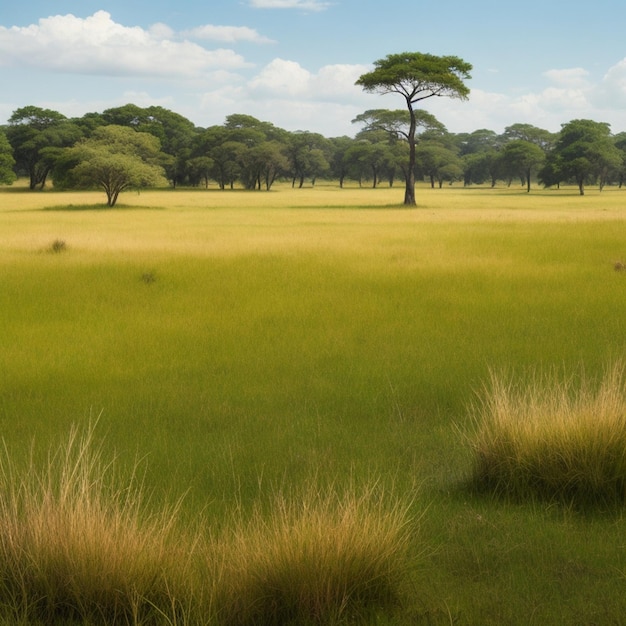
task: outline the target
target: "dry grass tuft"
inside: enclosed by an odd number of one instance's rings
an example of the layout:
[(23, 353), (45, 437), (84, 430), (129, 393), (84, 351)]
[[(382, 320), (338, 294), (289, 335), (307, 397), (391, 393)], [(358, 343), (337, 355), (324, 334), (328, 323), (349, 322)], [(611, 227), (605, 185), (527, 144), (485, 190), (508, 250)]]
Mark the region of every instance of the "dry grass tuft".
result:
[(374, 488), (359, 495), (353, 494), (340, 495), (331, 490), (324, 493), (310, 491), (300, 498), (275, 497), (270, 515), (257, 510), (249, 520), (237, 519), (222, 544), (222, 574), (218, 601), (220, 623), (231, 625), (326, 624), (362, 617), (372, 610), (393, 608), (399, 602), (407, 565), (407, 551), (409, 540), (408, 507), (398, 502), (392, 503)]
[(245, 521), (242, 514), (234, 517), (217, 539), (200, 522), (192, 532), (181, 521), (177, 506), (152, 514), (136, 481), (120, 490), (113, 464), (104, 464), (100, 449), (94, 448), (92, 427), (83, 437), (73, 428), (67, 442), (50, 454), (43, 471), (31, 460), (24, 468), (5, 458), (0, 463), (0, 618), (12, 623), (79, 624), (157, 624), (178, 625), (326, 624), (394, 606), (401, 594), (409, 543), (408, 506), (391, 502), (373, 487), (360, 495), (310, 491), (301, 498), (276, 497), (270, 510), (257, 509)]
[(155, 613), (162, 616), (189, 604), (188, 600), (177, 597), (190, 565), (188, 550), (180, 550), (181, 540), (175, 509), (152, 514), (147, 511), (139, 486), (131, 485), (124, 489), (116, 489), (112, 466), (103, 463), (99, 451), (92, 446), (92, 428), (83, 437), (73, 428), (67, 442), (49, 456), (47, 467), (41, 470), (32, 462), (25, 468), (19, 468), (9, 460), (2, 460), (0, 467), (0, 587), (3, 608), (12, 607), (15, 619), (51, 623), (63, 620), (104, 624), (127, 623), (142, 623)]
[(535, 377), (529, 386), (518, 385), (511, 379), (494, 376), (482, 402), (475, 407), (475, 428), (470, 441), (476, 457), (472, 481), (476, 487), (522, 498), (540, 497), (585, 506), (624, 504), (626, 500), (626, 393), (623, 364), (618, 363), (607, 369), (599, 384), (594, 385), (583, 376), (577, 385), (573, 379), (559, 381), (556, 375)]

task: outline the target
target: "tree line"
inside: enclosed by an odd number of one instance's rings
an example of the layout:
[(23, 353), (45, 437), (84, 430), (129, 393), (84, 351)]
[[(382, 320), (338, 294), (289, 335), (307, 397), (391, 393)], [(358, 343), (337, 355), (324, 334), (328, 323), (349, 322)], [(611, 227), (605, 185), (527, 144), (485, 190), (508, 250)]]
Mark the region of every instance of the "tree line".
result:
[[(623, 185), (626, 172), (626, 131), (613, 135), (609, 124), (585, 119), (571, 120), (555, 134), (526, 123), (512, 124), (500, 134), (484, 128), (467, 133), (451, 133), (430, 113), (422, 109), (398, 110), (376, 109), (363, 112), (353, 120), (357, 131), (354, 137), (328, 137), (309, 131), (291, 132), (246, 114), (230, 114), (222, 125), (201, 128), (177, 113), (159, 106), (144, 107), (131, 104), (71, 119), (56, 111), (32, 106), (17, 109), (0, 129), (0, 183), (11, 184), (18, 176), (28, 178), (30, 190), (43, 189), (50, 179), (57, 188), (101, 187), (106, 193), (108, 205), (113, 206), (120, 192), (129, 187), (157, 185), (232, 188), (238, 186), (251, 190), (270, 190), (276, 180), (287, 180), (295, 187), (314, 184), (319, 178), (336, 180), (341, 187), (347, 180), (374, 187), (407, 181), (411, 175), (436, 187), (458, 182), (464, 185), (504, 183), (522, 185), (530, 192), (532, 183), (548, 186), (575, 183), (583, 195), (586, 185)], [(407, 138), (414, 131), (414, 147)]]

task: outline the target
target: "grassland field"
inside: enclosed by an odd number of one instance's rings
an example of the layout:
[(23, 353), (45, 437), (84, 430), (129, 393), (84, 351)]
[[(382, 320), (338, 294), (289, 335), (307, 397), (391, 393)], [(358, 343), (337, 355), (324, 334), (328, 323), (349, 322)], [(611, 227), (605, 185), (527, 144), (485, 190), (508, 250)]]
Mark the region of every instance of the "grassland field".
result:
[(137, 462), (153, 506), (183, 498), (183, 513), (191, 518), (202, 512), (218, 528), (231, 510), (268, 506), (275, 492), (295, 492), (311, 484), (347, 489), (374, 482), (386, 492), (410, 501), (415, 520), (410, 601), (403, 613), (406, 623), (491, 625), (540, 624), (623, 624), (626, 620), (626, 523), (620, 510), (587, 514), (542, 502), (513, 503), (473, 494), (463, 488), (473, 460), (462, 433), (468, 424), (469, 406), (481, 395), (492, 371), (508, 373), (522, 380), (541, 370), (598, 378), (607, 364), (626, 356), (626, 271), (617, 271), (626, 260), (626, 191), (611, 187), (579, 196), (576, 188), (525, 191), (519, 188), (417, 188), (417, 208), (401, 207), (402, 189), (345, 188), (330, 183), (300, 190), (278, 184), (272, 191), (158, 190), (124, 193), (117, 208), (106, 209), (100, 192), (30, 192), (19, 186), (0, 189), (0, 432), (8, 455), (45, 459), (50, 443), (62, 440), (72, 425), (94, 423), (105, 453), (130, 474)]

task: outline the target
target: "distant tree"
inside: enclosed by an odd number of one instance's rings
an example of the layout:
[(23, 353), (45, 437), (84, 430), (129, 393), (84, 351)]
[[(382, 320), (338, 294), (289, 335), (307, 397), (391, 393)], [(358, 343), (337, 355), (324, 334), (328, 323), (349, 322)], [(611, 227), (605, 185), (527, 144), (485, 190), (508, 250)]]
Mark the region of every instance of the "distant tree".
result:
[(530, 192), (531, 186), (531, 178), (532, 174), (540, 169), (546, 160), (546, 156), (543, 150), (535, 143), (522, 139), (516, 139), (507, 143), (504, 147), (501, 154), (501, 160), (504, 170), (514, 176), (518, 176), (525, 181), (527, 187), (527, 191)]
[(551, 148), (556, 140), (557, 135), (548, 131), (529, 124), (517, 123), (505, 128), (503, 135), (507, 140), (523, 140), (539, 146), (545, 153)]
[(496, 185), (497, 181), (502, 175), (500, 152), (506, 139), (494, 131), (487, 129), (479, 129), (470, 133), (461, 133), (453, 136), (453, 140), (459, 151), (463, 164), (463, 180), (465, 186), (490, 182), (492, 187)]
[(268, 192), (277, 178), (288, 171), (289, 167), (289, 161), (286, 155), (286, 146), (275, 140), (263, 142), (257, 146), (249, 150), (247, 157), (251, 163), (251, 168), (257, 171), (257, 188), (260, 189), (263, 184)]
[(90, 137), (94, 130), (97, 128), (108, 124), (105, 120), (103, 114), (95, 112), (89, 112), (79, 118), (72, 118), (71, 122), (77, 126), (85, 137)]
[(626, 178), (626, 132), (621, 132), (614, 136), (614, 143), (617, 148), (620, 152), (622, 156), (622, 164), (617, 173), (617, 177), (620, 189), (622, 187)]
[(208, 156), (192, 157), (188, 162), (189, 181), (193, 186), (197, 186), (203, 181), (205, 188), (208, 188), (209, 183), (214, 167), (214, 160)]
[(13, 169), (15, 164), (15, 160), (13, 157), (13, 150), (5, 134), (0, 130), (0, 184), (5, 184), (10, 185), (15, 181), (16, 175)]
[(335, 177), (339, 182), (339, 186), (343, 189), (345, 178), (348, 176), (349, 170), (348, 162), (346, 158), (347, 151), (354, 142), (353, 138), (347, 136), (333, 137), (329, 140), (331, 145), (331, 157), (329, 163), (331, 176)]
[(480, 152), (498, 152), (507, 140), (505, 137), (498, 135), (495, 131), (487, 129), (479, 129), (469, 133), (459, 133), (454, 136), (454, 140), (459, 150), (460, 155), (472, 154)]
[(82, 137), (82, 130), (59, 112), (32, 106), (27, 106), (14, 111), (6, 128), (6, 135), (13, 149), (13, 154), (18, 172), (25, 174), (29, 179), (29, 186), (31, 190), (44, 187), (49, 173), (54, 164), (55, 152), (49, 149), (69, 147)]
[(293, 188), (298, 182), (298, 187), (303, 188), (305, 179), (310, 179), (314, 185), (316, 178), (327, 174), (330, 169), (330, 161), (332, 150), (332, 143), (321, 134), (305, 131), (297, 131), (289, 134), (286, 140), (286, 153), (290, 163), (290, 171)]
[(432, 189), (437, 182), (441, 189), (445, 180), (451, 181), (461, 179), (463, 175), (463, 168), (461, 159), (456, 152), (448, 148), (437, 141), (431, 140), (429, 141), (422, 141), (416, 148), (416, 159), (418, 171), (429, 178)]
[(545, 185), (547, 180), (574, 180), (579, 188), (580, 195), (584, 195), (586, 183), (597, 182), (602, 190), (612, 172), (618, 172), (623, 163), (623, 157), (613, 141), (608, 123), (602, 123), (584, 119), (577, 119), (563, 125), (558, 139), (548, 161), (547, 166), (552, 174), (550, 178), (546, 177), (546, 172), (541, 171), (541, 178)]
[(141, 132), (148, 132), (160, 140), (161, 150), (172, 157), (164, 163), (166, 174), (173, 187), (189, 182), (190, 172), (189, 161), (192, 157), (192, 147), (195, 137), (200, 132), (191, 121), (179, 114), (160, 106), (151, 106), (144, 108), (131, 104), (105, 110), (102, 115), (105, 124), (127, 126)]
[(389, 55), (383, 59), (374, 62), (375, 69), (360, 76), (356, 83), (368, 92), (381, 94), (396, 93), (404, 97), (409, 114), (408, 140), (409, 148), (404, 204), (415, 205), (415, 134), (417, 123), (414, 104), (427, 98), (444, 96), (461, 99), (467, 99), (469, 91), (463, 81), (470, 78), (471, 65), (458, 57), (450, 56), (438, 57), (433, 55), (414, 52)]
[(214, 162), (215, 176), (222, 191), (227, 185), (232, 189), (237, 179), (243, 177), (245, 155), (250, 148), (246, 144), (236, 141), (225, 141), (213, 147), (208, 153)]
[(55, 183), (62, 187), (102, 188), (106, 194), (108, 207), (114, 207), (121, 192), (129, 188), (139, 188), (165, 184), (164, 172), (161, 164), (163, 157), (158, 138), (146, 132), (138, 132), (128, 127), (113, 125), (108, 125), (96, 129), (91, 137), (81, 140), (73, 147), (65, 150), (62, 161), (58, 165), (58, 176), (55, 175)]
[(366, 177), (372, 180), (372, 187), (376, 188), (383, 174), (387, 169), (392, 157), (389, 145), (385, 143), (381, 142), (372, 143), (365, 140), (356, 141), (348, 151), (348, 155), (352, 163), (353, 171), (359, 172), (359, 179)]

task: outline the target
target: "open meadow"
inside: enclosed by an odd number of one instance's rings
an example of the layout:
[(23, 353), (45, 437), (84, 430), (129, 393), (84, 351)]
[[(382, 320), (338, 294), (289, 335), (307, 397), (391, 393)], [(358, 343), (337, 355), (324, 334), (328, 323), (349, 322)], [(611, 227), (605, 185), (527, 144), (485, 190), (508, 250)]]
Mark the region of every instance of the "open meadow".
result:
[[(118, 524), (144, 537), (144, 524), (162, 527), (163, 543), (140, 548), (156, 569), (171, 561), (188, 563), (167, 585), (170, 614), (161, 606), (162, 595), (145, 593), (131, 582), (111, 584), (111, 598), (126, 584), (137, 602), (108, 612), (90, 607), (80, 588), (67, 598), (30, 564), (0, 570), (0, 616), (12, 624), (57, 616), (60, 623), (269, 624), (257, 598), (242, 606), (250, 587), (266, 602), (270, 592), (256, 589), (286, 562), (263, 544), (294, 542), (317, 563), (346, 538), (322, 550), (315, 542), (342, 532), (382, 545), (390, 535), (374, 523), (385, 515), (399, 542), (381, 551), (381, 562), (398, 551), (397, 587), (375, 591), (394, 600), (344, 604), (332, 596), (336, 612), (324, 612), (307, 579), (291, 601), (283, 593), (268, 610), (274, 623), (305, 623), (297, 607), (305, 606), (310, 623), (521, 625), (624, 624), (626, 612), (626, 523), (621, 506), (586, 510), (544, 499), (505, 499), (467, 488), (475, 460), (466, 436), (493, 374), (512, 377), (522, 386), (547, 373), (557, 380), (598, 382), (606, 369), (626, 356), (626, 191), (611, 187), (579, 197), (577, 189), (463, 188), (417, 188), (417, 208), (402, 207), (402, 189), (341, 188), (331, 183), (301, 190), (278, 184), (272, 191), (162, 190), (124, 193), (115, 209), (106, 209), (102, 192), (30, 192), (19, 186), (0, 189), (0, 430), (4, 447), (1, 471), (0, 544), (7, 544), (8, 519), (29, 510), (19, 492), (46, 501), (44, 483), (58, 499), (55, 449), (82, 431), (96, 451), (69, 440), (87, 491), (112, 469), (116, 483), (138, 485), (145, 500)], [(177, 538), (194, 528), (190, 544), (214, 555), (210, 582)], [(291, 533), (310, 506), (322, 519), (317, 539), (295, 539)], [(103, 504), (82, 495), (95, 520), (112, 516), (106, 488)], [(94, 582), (93, 606), (108, 606), (101, 581)], [(129, 504), (123, 486), (111, 498), (122, 509)], [(272, 590), (298, 577), (288, 566)], [(77, 568), (106, 570), (86, 556)], [(23, 590), (35, 579), (38, 597), (35, 601)], [(51, 572), (59, 572), (59, 554), (50, 558)], [(194, 591), (176, 593), (191, 578)], [(170, 511), (176, 522), (161, 521), (162, 511)], [(22, 474), (37, 478), (20, 488)], [(282, 613), (275, 607), (282, 602), (292, 607)], [(375, 569), (371, 581), (388, 576)], [(144, 595), (152, 612), (140, 608)], [(76, 580), (76, 563), (66, 578)]]

